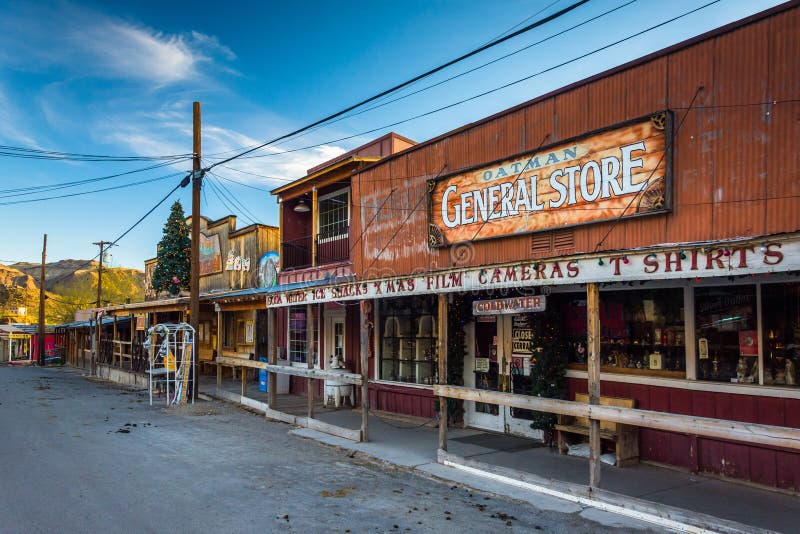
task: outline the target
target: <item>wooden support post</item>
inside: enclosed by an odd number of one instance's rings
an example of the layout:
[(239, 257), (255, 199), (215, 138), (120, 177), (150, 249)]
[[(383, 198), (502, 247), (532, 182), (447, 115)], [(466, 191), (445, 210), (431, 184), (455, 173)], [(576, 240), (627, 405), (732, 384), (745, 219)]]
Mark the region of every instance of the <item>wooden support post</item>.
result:
[[(307, 303), (306, 308), (306, 329), (307, 365), (309, 369), (313, 369), (314, 365), (314, 314), (313, 305)], [(309, 377), (307, 380), (307, 415), (310, 420), (314, 415), (314, 393), (315, 383), (313, 378)]]
[[(590, 405), (600, 405), (600, 354), (601, 346), (599, 308), (599, 287), (597, 283), (589, 283), (587, 287), (587, 336), (588, 358), (588, 389)], [(596, 419), (590, 419), (590, 437), (590, 455), (589, 459), (590, 471), (590, 478), (589, 482), (590, 488), (599, 487), (601, 476), (600, 456), (601, 452), (600, 429), (600, 421)]]
[(218, 363), (216, 365), (216, 387), (219, 391), (222, 387), (222, 365)]
[[(267, 309), (267, 332), (268, 362), (273, 365), (277, 365), (276, 329), (277, 327), (277, 314), (274, 308)], [(268, 396), (267, 403), (270, 408), (275, 408), (277, 397), (277, 375), (273, 372), (268, 372)]]
[(311, 256), (312, 266), (316, 266), (318, 264), (317, 257), (317, 244), (318, 222), (318, 203), (317, 186), (312, 186), (311, 213), (312, 218), (311, 225), (311, 248), (312, 254)]
[[(438, 366), (438, 383), (444, 385), (448, 383), (447, 370), (447, 347), (448, 343), (447, 339), (448, 323), (448, 294), (438, 294), (438, 338), (437, 342)], [(447, 451), (447, 435), (448, 417), (447, 410), (448, 398), (439, 396), (439, 450)]]
[(360, 371), (362, 379), (361, 390), (361, 437), (362, 441), (368, 441), (368, 423), (369, 401), (368, 383), (369, 375), (368, 369), (369, 365), (368, 362), (370, 350), (369, 341), (369, 317), (368, 310), (371, 310), (374, 301), (370, 300), (365, 300), (361, 302), (360, 311), (360, 345), (359, 350), (360, 360)]
[(241, 368), (241, 397), (245, 397), (247, 393), (247, 389), (248, 371), (246, 367)]
[[(115, 366), (116, 358), (117, 357), (116, 353), (119, 352), (121, 353), (121, 347), (118, 343), (118, 330), (117, 317), (115, 314), (113, 317), (113, 326), (112, 339), (113, 337), (112, 346), (112, 356), (111, 361), (112, 367)], [(121, 354), (119, 355), (120, 363), (121, 368), (122, 359)]]

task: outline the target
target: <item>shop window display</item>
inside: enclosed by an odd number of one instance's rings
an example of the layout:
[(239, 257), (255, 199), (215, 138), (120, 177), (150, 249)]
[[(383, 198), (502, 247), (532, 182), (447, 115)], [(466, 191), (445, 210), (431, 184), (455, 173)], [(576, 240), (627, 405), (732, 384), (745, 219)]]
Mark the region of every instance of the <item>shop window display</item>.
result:
[[(294, 306), (289, 308), (288, 341), (288, 352), (289, 360), (294, 363), (307, 363), (307, 356), (308, 352), (307, 341), (307, 330), (308, 326), (306, 306)], [(313, 345), (312, 349), (315, 366), (318, 362), (317, 356), (318, 338), (318, 333), (316, 321), (315, 320), (311, 326), (313, 330)]]
[(800, 282), (789, 284), (766, 284), (761, 286), (763, 338), (764, 342), (764, 385), (772, 385), (797, 386), (797, 367), (800, 362)]
[(697, 379), (705, 380), (744, 383), (758, 383), (759, 379), (758, 357), (759, 353), (756, 308), (756, 287), (752, 285), (702, 288), (695, 288), (695, 295), (697, 346)]
[(381, 300), (379, 306), (380, 328), (380, 379), (384, 380), (422, 384), (435, 384), (437, 372), (437, 309), (435, 296), (418, 296), (408, 298), (386, 299)]
[[(601, 351), (601, 372), (650, 375), (674, 378), (685, 378), (685, 351), (684, 300), (682, 288), (664, 288), (620, 291), (601, 291), (600, 297)], [(586, 333), (587, 324), (585, 295), (581, 294), (559, 295), (560, 315), (564, 318), (565, 334), (571, 345), (568, 357), (571, 368), (584, 369), (587, 362)]]

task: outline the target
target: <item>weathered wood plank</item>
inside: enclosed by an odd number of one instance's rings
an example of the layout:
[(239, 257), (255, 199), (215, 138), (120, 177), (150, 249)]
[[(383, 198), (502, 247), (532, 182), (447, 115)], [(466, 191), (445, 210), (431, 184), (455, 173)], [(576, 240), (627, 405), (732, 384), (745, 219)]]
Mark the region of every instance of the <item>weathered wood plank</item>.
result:
[[(587, 296), (587, 317), (588, 381), (589, 405), (600, 405), (600, 344), (599, 287), (597, 283), (591, 283), (586, 286)], [(601, 467), (600, 456), (601, 452), (600, 421), (595, 419), (589, 419), (589, 443), (590, 453), (589, 457), (590, 475), (590, 487), (598, 487), (601, 479)]]
[(218, 357), (215, 361), (217, 364), (235, 367), (243, 367), (259, 369), (265, 369), (270, 372), (308, 378), (336, 380), (344, 383), (358, 385), (362, 385), (362, 379), (361, 375), (350, 373), (342, 373), (321, 369), (273, 365), (266, 362), (257, 361), (228, 357)]
[[(438, 382), (443, 385), (447, 385), (447, 349), (448, 345), (447, 336), (448, 303), (449, 295), (441, 293), (438, 297), (438, 372)], [(443, 396), (439, 396), (439, 431), (438, 435), (439, 449), (447, 450), (447, 427), (448, 423), (447, 410), (448, 399)]]
[(684, 434), (744, 442), (751, 444), (800, 450), (800, 430), (792, 428), (660, 412), (631, 408), (598, 405), (594, 406), (578, 402), (483, 390), (478, 390), (460, 386), (433, 385), (433, 393), (437, 396), (508, 406), (518, 408), (593, 419)]

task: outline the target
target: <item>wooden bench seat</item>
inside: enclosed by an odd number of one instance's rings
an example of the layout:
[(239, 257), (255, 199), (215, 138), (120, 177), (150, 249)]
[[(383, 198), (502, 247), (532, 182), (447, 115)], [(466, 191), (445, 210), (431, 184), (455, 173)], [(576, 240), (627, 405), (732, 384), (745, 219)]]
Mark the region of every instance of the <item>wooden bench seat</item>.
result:
[[(638, 427), (605, 421), (601, 421), (600, 428), (600, 434), (601, 440), (613, 441), (615, 446), (616, 466), (621, 467), (637, 464), (639, 460), (639, 450)], [(561, 453), (566, 454), (568, 450), (568, 435), (589, 436), (589, 422), (587, 418), (559, 415), (555, 428), (558, 432), (558, 446)], [(635, 400), (615, 397), (600, 397), (600, 405), (635, 408)], [(588, 394), (579, 393), (575, 395), (575, 402), (589, 403), (589, 398)]]

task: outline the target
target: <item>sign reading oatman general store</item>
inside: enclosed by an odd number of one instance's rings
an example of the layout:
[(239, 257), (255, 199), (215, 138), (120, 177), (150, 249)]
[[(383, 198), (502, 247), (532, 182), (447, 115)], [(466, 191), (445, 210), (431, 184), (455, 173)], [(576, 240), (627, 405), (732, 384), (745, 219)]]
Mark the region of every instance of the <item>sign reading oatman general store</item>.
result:
[(542, 231), (627, 217), (665, 212), (670, 206), (671, 113), (664, 112), (615, 126), (510, 158), (442, 177), (429, 183), (429, 225), (431, 246), (442, 246), (452, 243)]

